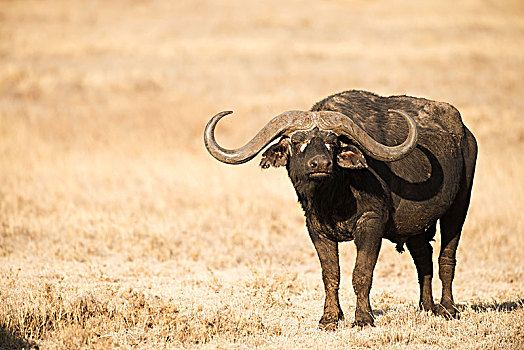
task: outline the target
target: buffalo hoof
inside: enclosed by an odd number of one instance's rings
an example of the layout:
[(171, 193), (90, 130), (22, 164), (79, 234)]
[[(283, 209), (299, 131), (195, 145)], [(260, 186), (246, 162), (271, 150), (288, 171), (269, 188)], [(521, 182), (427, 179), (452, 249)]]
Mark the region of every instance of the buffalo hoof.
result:
[(421, 310), (425, 312), (431, 312), (436, 315), (438, 311), (438, 310), (433, 301), (434, 300), (429, 300), (431, 301), (421, 302), (419, 304), (420, 311)]
[(361, 328), (368, 326), (374, 327), (374, 321), (373, 321), (356, 320), (352, 323), (352, 327), (356, 327)]
[(437, 306), (429, 307), (425, 307), (421, 306), (419, 307), (420, 311), (425, 312), (429, 312), (434, 315), (438, 315), (438, 310)]
[(439, 304), (436, 308), (436, 314), (443, 317), (447, 319), (459, 319), (460, 315), (460, 314), (456, 308), (452, 305), (445, 305)]
[(327, 331), (333, 331), (337, 329), (338, 327), (339, 321), (343, 321), (344, 317), (342, 313), (341, 312), (339, 313), (328, 313), (324, 314), (319, 322), (319, 326), (318, 324), (319, 329)]
[(319, 329), (325, 331), (335, 331), (338, 327), (338, 322), (332, 322), (330, 323), (319, 323)]
[(366, 314), (359, 315), (355, 317), (355, 321), (352, 323), (352, 327), (357, 327), (361, 328), (367, 326), (374, 326), (374, 319), (371, 314), (365, 313)]

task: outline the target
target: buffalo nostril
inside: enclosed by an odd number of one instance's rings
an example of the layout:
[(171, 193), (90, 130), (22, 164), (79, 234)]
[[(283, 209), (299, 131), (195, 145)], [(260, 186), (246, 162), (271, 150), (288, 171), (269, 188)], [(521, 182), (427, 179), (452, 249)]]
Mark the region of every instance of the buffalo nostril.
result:
[(332, 165), (332, 161), (327, 157), (323, 156), (316, 156), (307, 162), (308, 166), (313, 170), (326, 170), (330, 169)]

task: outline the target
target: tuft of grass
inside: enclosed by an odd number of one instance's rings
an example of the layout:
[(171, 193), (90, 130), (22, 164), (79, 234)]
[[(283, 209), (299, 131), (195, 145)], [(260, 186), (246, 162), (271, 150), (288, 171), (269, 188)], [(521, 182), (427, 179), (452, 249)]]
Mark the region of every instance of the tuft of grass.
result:
[(283, 332), (278, 326), (264, 324), (263, 313), (268, 304), (250, 305), (225, 300), (210, 306), (205, 304), (182, 304), (176, 300), (163, 298), (131, 288), (109, 287), (86, 291), (58, 288), (50, 284), (34, 286), (29, 293), (8, 294), (11, 292), (2, 290), (0, 296), (4, 302), (0, 310), (0, 327), (3, 331), (1, 342), (4, 346), (19, 347), (24, 344), (37, 344), (34, 342), (48, 336), (56, 339), (60, 345), (69, 348), (83, 348), (87, 346), (98, 348), (144, 345), (148, 343), (157, 344), (161, 343), (182, 346), (194, 344), (206, 344), (218, 336), (233, 343), (244, 338), (267, 332), (277, 335)]

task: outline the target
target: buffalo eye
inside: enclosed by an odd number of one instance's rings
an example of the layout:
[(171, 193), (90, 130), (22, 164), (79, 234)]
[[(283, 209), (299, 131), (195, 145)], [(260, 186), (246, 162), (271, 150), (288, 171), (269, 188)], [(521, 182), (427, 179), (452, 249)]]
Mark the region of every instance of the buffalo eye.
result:
[(366, 160), (362, 152), (355, 146), (351, 145), (346, 145), (348, 146), (342, 148), (340, 152), (337, 156), (337, 164), (343, 168), (350, 169), (364, 169), (368, 167)]

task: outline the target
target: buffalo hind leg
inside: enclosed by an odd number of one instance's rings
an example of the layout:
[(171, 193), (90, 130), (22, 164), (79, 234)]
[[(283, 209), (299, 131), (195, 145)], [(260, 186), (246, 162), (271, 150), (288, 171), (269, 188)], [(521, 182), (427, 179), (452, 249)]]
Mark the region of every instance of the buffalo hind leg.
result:
[(355, 293), (357, 298), (356, 305), (354, 326), (359, 326), (374, 325), (374, 320), (371, 309), (369, 296), (372, 284), (373, 273), (378, 257), (382, 239), (385, 221), (380, 215), (370, 212), (366, 212), (361, 216), (357, 222), (357, 229), (355, 233), (355, 244), (357, 249), (357, 253), (352, 282)]
[(472, 134), (466, 129), (463, 141), (463, 149), (465, 162), (459, 191), (453, 203), (446, 213), (441, 217), (440, 222), (442, 241), (439, 259), (439, 277), (442, 282), (442, 294), (441, 303), (438, 309), (439, 314), (448, 318), (454, 318), (458, 316), (453, 297), (452, 290), (452, 284), (454, 277), (456, 262), (456, 251), (469, 206), (477, 153), (477, 144)]
[(459, 315), (455, 306), (452, 290), (452, 284), (454, 277), (456, 262), (456, 252), (467, 210), (469, 202), (469, 190), (467, 195), (460, 194), (446, 214), (441, 218), (440, 223), (442, 240), (440, 253), (438, 261), (439, 265), (439, 277), (442, 283), (442, 295), (441, 302), (438, 308), (437, 313), (447, 318), (454, 318)]
[(310, 236), (317, 252), (320, 261), (322, 273), (322, 278), (325, 290), (325, 297), (324, 312), (322, 317), (319, 322), (319, 328), (327, 330), (335, 330), (339, 321), (344, 319), (343, 313), (340, 306), (339, 299), (339, 293), (340, 273), (338, 247), (338, 243), (329, 239), (313, 230), (309, 229)]
[(422, 310), (436, 312), (436, 310), (432, 294), (432, 280), (433, 274), (432, 249), (430, 241), (434, 236), (436, 228), (436, 222), (424, 233), (409, 238), (406, 243), (410, 253), (416, 266), (420, 288), (420, 300), (419, 305)]

